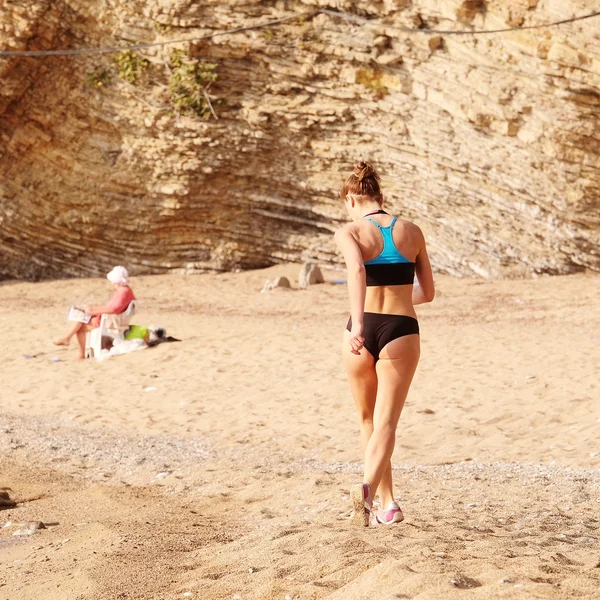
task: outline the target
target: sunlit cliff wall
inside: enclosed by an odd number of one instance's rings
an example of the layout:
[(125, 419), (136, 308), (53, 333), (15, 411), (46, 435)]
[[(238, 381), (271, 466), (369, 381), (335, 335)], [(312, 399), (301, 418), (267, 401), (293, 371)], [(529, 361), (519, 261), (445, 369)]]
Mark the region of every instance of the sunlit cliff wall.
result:
[(369, 158), (383, 174), (387, 208), (419, 224), (427, 235), (432, 262), (437, 271), (466, 276), (514, 277), (600, 268), (598, 249), (600, 217), (600, 17), (556, 27), (474, 37), (401, 33), (397, 27), (452, 30), (489, 29), (542, 24), (590, 12), (590, 3), (577, 0), (342, 2), (315, 0), (293, 2), (158, 0), (0, 0), (0, 49), (29, 50), (101, 47), (187, 38), (325, 7), (386, 23), (384, 28), (361, 26), (324, 14), (192, 44), (178, 44), (190, 57), (216, 64), (217, 79), (207, 92), (218, 119), (178, 114), (169, 98), (169, 62), (173, 46), (152, 48), (141, 53), (149, 62), (137, 84), (120, 79), (113, 55), (0, 59), (0, 278), (38, 278), (103, 274), (112, 264), (126, 264), (135, 274), (260, 267), (286, 260), (340, 263), (330, 234), (346, 219), (337, 191), (355, 159)]

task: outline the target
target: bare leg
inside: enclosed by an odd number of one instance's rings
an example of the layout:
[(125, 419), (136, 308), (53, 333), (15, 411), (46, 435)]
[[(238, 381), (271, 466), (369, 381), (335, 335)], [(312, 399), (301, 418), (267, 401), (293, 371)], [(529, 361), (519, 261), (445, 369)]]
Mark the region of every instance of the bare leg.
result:
[[(366, 349), (362, 350), (360, 355), (356, 355), (351, 352), (347, 340), (348, 332), (345, 332), (344, 344), (342, 353), (352, 395), (359, 413), (361, 447), (364, 455), (369, 441), (373, 432), (373, 417), (376, 401), (378, 385), (377, 373), (373, 357)], [(388, 461), (388, 466), (384, 472), (377, 491), (384, 507), (394, 500), (393, 496), (391, 462)]]
[[(373, 432), (367, 445), (365, 456), (365, 470), (364, 481), (370, 484), (372, 489), (384, 483), (394, 448), (397, 425), (418, 363), (420, 351), (419, 335), (408, 335), (390, 342), (383, 350), (377, 363), (376, 368), (379, 386), (379, 394), (373, 416)], [(384, 503), (393, 501), (393, 497), (381, 498)]]
[(80, 322), (74, 322), (70, 328), (65, 336), (54, 342), (55, 345), (62, 346), (68, 346), (72, 337), (77, 334), (84, 324)]
[(79, 324), (82, 325), (78, 330), (77, 333), (78, 351), (79, 359), (85, 359), (85, 352), (86, 334), (93, 329), (89, 324)]
[(82, 328), (77, 331), (78, 353), (79, 359), (85, 359), (85, 349), (86, 333)]

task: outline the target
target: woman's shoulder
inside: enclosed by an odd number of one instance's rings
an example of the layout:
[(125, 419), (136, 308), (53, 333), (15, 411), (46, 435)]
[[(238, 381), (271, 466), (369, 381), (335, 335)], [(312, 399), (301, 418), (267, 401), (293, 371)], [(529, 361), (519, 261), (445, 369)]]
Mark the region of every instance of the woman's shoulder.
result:
[(420, 250), (424, 245), (424, 237), (422, 231), (419, 226), (412, 222), (404, 219), (397, 219), (393, 232), (393, 238), (396, 245), (407, 249), (408, 252), (418, 254)]
[(356, 237), (358, 231), (358, 227), (356, 222), (350, 222), (337, 229), (334, 236), (338, 239), (350, 236)]
[(423, 236), (422, 231), (420, 227), (414, 223), (405, 219), (397, 217), (395, 222), (394, 229), (398, 229), (402, 231), (407, 234), (412, 234), (416, 236)]
[(136, 299), (132, 289), (128, 286), (119, 286), (119, 288), (114, 293), (120, 297), (127, 297), (132, 299), (132, 300)]

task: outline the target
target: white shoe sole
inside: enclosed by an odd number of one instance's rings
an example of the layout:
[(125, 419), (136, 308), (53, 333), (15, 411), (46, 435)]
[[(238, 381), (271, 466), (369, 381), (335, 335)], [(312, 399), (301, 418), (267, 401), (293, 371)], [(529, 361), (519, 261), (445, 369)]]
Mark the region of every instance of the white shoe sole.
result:
[(398, 512), (394, 514), (394, 516), (391, 521), (384, 521), (380, 518), (378, 514), (376, 512), (376, 520), (378, 524), (386, 525), (390, 525), (395, 523), (399, 523), (403, 521), (404, 520), (404, 516), (402, 512), (398, 510)]

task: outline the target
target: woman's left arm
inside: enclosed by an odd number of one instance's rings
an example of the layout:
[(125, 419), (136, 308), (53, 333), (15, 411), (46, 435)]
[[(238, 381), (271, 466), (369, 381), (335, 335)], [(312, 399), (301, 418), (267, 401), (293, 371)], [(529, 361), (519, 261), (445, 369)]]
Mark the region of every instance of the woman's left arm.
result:
[(360, 350), (364, 344), (363, 332), (364, 320), (364, 308), (366, 293), (366, 274), (362, 254), (359, 246), (351, 231), (346, 226), (336, 232), (335, 237), (336, 242), (345, 259), (348, 273), (348, 289), (349, 293), (352, 324), (352, 329), (350, 333), (350, 343), (353, 354), (359, 354)]

